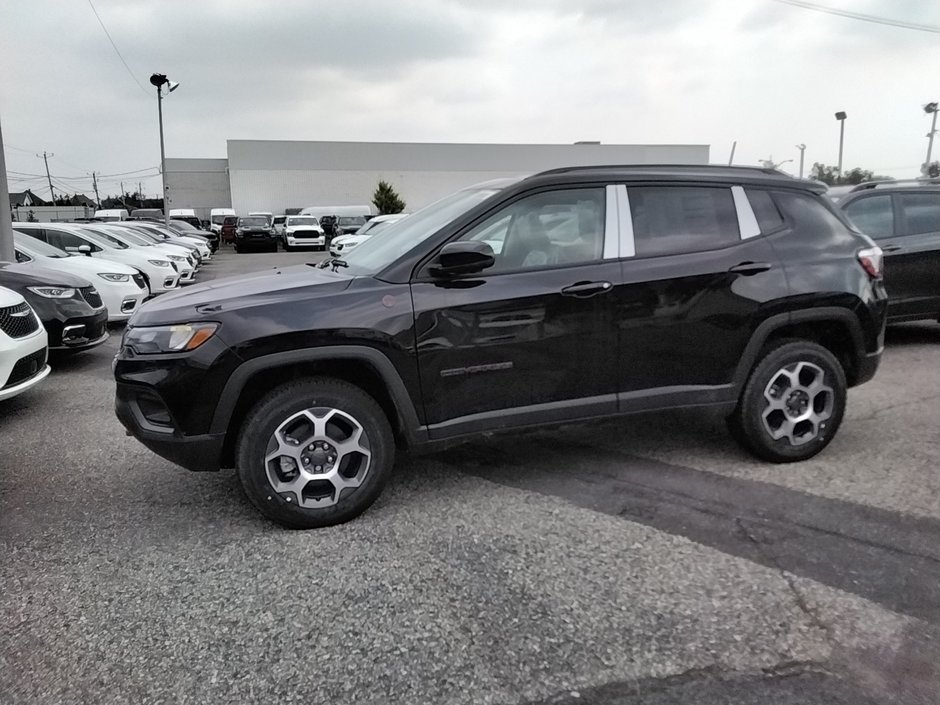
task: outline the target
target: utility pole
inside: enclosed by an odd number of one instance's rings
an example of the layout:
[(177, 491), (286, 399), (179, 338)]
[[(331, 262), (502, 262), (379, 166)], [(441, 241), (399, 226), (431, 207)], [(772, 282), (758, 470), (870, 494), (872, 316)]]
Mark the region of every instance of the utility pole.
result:
[(143, 198), (142, 187), (141, 182), (138, 182), (138, 207), (142, 208), (143, 206)]
[(2, 134), (0, 132), (0, 261), (15, 261), (15, 257), (10, 203), (3, 145)]
[(92, 174), (93, 179), (93, 183), (94, 191), (96, 195), (96, 201), (97, 207), (100, 211), (101, 206), (96, 177), (94, 170)]
[[(53, 157), (56, 155), (52, 154), (47, 154), (44, 150), (42, 157), (44, 160), (48, 183), (50, 190), (52, 201), (53, 207), (55, 204), (55, 195), (51, 180), (51, 177), (48, 165), (48, 157), (52, 156)], [(39, 157), (38, 153), (36, 156)]]
[(924, 175), (929, 175), (934, 137), (937, 131), (936, 126), (937, 122), (938, 102), (933, 102), (924, 106), (924, 112), (928, 114), (932, 113), (932, 123), (930, 132), (928, 134), (928, 144), (924, 170)]

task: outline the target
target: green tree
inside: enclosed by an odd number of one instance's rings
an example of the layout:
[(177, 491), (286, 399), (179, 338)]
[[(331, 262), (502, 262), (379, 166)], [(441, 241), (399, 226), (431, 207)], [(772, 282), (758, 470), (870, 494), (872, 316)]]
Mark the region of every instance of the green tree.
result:
[(834, 166), (828, 166), (822, 163), (817, 162), (813, 164), (811, 172), (811, 177), (826, 184), (831, 186), (846, 185), (856, 185), (865, 181), (880, 180), (890, 180), (890, 177), (876, 176), (872, 170), (866, 170), (856, 167), (839, 174), (838, 168)]
[(405, 208), (405, 203), (390, 184), (384, 180), (380, 180), (373, 195), (372, 202), (381, 215), (401, 213)]

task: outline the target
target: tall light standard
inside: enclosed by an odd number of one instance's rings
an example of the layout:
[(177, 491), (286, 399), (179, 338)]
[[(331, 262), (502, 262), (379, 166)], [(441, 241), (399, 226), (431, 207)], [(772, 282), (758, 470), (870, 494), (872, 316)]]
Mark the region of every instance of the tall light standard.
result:
[(840, 123), (839, 155), (838, 158), (838, 167), (837, 167), (840, 178), (842, 174), (843, 154), (844, 130), (844, 124), (847, 114), (843, 111), (835, 112), (835, 117)]
[(158, 100), (159, 133), (160, 137), (161, 167), (161, 171), (162, 185), (164, 197), (164, 215), (165, 225), (168, 226), (169, 216), (169, 207), (166, 182), (165, 177), (165, 158), (164, 137), (162, 113), (163, 86), (167, 86), (167, 93), (173, 92), (179, 85), (179, 82), (169, 81), (165, 75), (155, 73), (150, 78), (150, 83), (156, 87)]
[(802, 179), (804, 175), (804, 156), (806, 145), (801, 143), (795, 146), (800, 150), (799, 171), (799, 178)]
[(938, 106), (938, 102), (931, 102), (923, 107), (925, 113), (929, 114), (933, 114), (931, 129), (927, 136), (929, 137), (927, 152), (924, 169), (924, 176), (929, 175), (931, 161), (933, 140), (937, 130), (936, 129)]

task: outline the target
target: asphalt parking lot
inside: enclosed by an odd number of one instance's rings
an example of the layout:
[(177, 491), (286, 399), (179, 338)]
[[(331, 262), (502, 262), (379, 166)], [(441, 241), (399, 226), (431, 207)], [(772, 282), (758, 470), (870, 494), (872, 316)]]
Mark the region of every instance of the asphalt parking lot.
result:
[[(700, 412), (674, 412), (486, 438), (431, 456), (401, 458), (389, 488), (369, 512), (347, 525), (313, 532), (285, 532), (261, 518), (242, 495), (233, 473), (194, 474), (171, 465), (125, 435), (113, 414), (110, 364), (122, 330), (95, 351), (58, 361), (47, 383), (0, 406), (0, 703), (631, 703), (937, 703), (940, 683), (940, 324), (892, 327), (882, 368), (872, 382), (850, 392), (848, 413), (837, 438), (822, 455), (796, 466), (772, 466), (746, 457), (724, 432), (722, 420)], [(304, 254), (237, 255), (221, 253), (201, 273), (201, 280), (311, 259)]]

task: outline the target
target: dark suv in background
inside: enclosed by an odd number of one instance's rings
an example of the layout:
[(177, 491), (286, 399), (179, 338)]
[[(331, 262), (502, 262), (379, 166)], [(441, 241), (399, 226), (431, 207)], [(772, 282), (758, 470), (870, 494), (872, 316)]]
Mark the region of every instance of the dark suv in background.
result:
[(155, 452), (195, 471), (235, 466), (247, 495), (263, 514), (286, 526), (307, 528), (347, 521), (373, 503), (389, 477), (397, 449), (434, 448), (474, 434), (673, 407), (706, 406), (725, 412), (733, 437), (760, 458), (774, 462), (802, 461), (827, 447), (842, 421), (848, 388), (871, 379), (882, 355), (886, 307), (879, 247), (848, 224), (821, 195), (825, 188), (763, 168), (622, 166), (557, 169), (522, 179), (499, 180), (464, 189), (392, 225), (345, 257), (215, 282), (147, 302), (129, 322), (115, 363), (117, 415), (128, 430)]
[(872, 182), (858, 185), (838, 202), (838, 206), (860, 230), (873, 238), (884, 252), (885, 281), (889, 296), (888, 321), (895, 322), (929, 319), (940, 320), (940, 180)]

